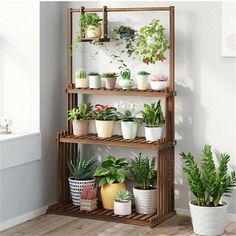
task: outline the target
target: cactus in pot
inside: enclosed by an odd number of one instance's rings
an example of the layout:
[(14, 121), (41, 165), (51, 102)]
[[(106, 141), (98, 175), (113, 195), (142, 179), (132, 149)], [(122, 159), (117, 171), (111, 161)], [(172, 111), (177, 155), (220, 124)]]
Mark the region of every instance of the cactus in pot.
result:
[(75, 74), (75, 88), (88, 88), (88, 80), (87, 75), (85, 70), (81, 68), (82, 69), (78, 69)]

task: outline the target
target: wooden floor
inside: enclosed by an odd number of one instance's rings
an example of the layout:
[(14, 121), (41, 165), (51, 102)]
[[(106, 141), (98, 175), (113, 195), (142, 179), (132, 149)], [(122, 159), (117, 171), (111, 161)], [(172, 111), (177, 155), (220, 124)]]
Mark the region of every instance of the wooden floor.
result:
[[(162, 236), (166, 235), (185, 236), (195, 235), (192, 230), (191, 222), (190, 217), (184, 216), (180, 216), (176, 215), (169, 220), (153, 229), (146, 227), (114, 223), (110, 223), (102, 221), (84, 219), (65, 216), (55, 215), (50, 214), (48, 215), (44, 215), (10, 229), (7, 230), (0, 233), (1, 236), (13, 236), (42, 235), (65, 236), (74, 236), (72, 235), (81, 236), (140, 236), (144, 235), (153, 236)], [(226, 226), (225, 235), (236, 235), (236, 222), (228, 222)]]

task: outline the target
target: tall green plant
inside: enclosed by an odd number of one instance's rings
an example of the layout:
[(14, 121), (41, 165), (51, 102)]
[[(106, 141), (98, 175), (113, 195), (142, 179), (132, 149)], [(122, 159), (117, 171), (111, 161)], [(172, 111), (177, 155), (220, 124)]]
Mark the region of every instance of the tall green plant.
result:
[(219, 167), (217, 168), (214, 163), (213, 156), (210, 145), (205, 145), (202, 151), (201, 160), (201, 170), (198, 166), (193, 157), (191, 153), (186, 154), (182, 153), (180, 154), (185, 164), (183, 170), (187, 177), (189, 183), (190, 189), (195, 197), (197, 201), (197, 205), (202, 206), (212, 206), (210, 205), (218, 206), (222, 196), (229, 196), (232, 191), (232, 188), (236, 186), (236, 175), (234, 170), (229, 174), (227, 173), (228, 167), (228, 163), (230, 159), (229, 155), (225, 153), (220, 154), (219, 163)]

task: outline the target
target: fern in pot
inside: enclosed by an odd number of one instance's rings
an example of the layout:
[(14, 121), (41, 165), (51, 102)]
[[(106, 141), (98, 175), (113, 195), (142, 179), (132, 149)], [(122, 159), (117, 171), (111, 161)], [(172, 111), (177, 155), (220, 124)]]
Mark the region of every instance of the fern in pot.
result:
[(132, 195), (129, 191), (125, 189), (121, 189), (117, 194), (114, 199), (114, 214), (117, 215), (130, 215), (131, 213), (132, 201)]
[(225, 153), (220, 154), (218, 166), (217, 168), (213, 158), (213, 154), (210, 145), (205, 145), (202, 151), (201, 158), (201, 167), (199, 167), (194, 159), (193, 155), (190, 153), (187, 154), (183, 153), (180, 154), (184, 161), (184, 165), (183, 170), (187, 177), (191, 191), (195, 197), (195, 200), (189, 202), (190, 210), (192, 219), (193, 229), (196, 234), (205, 235), (220, 235), (224, 233), (224, 227), (226, 219), (228, 206), (229, 204), (225, 201), (221, 200), (222, 196), (229, 196), (232, 191), (232, 188), (236, 186), (236, 176), (235, 171), (228, 173), (228, 163), (230, 159), (229, 155)]
[(93, 157), (87, 160), (82, 160), (80, 156), (80, 150), (79, 152), (76, 159), (74, 163), (71, 159), (67, 161), (67, 165), (70, 173), (69, 182), (70, 190), (73, 204), (76, 205), (80, 205), (80, 196), (85, 187), (95, 187), (95, 179), (93, 176), (95, 172), (96, 167), (95, 166), (96, 161), (96, 157)]
[(149, 141), (156, 141), (161, 138), (162, 134), (163, 126), (165, 122), (165, 121), (161, 106), (161, 101), (159, 100), (154, 103), (148, 104), (144, 104), (144, 109), (142, 112), (143, 119), (145, 124), (145, 132), (146, 140)]

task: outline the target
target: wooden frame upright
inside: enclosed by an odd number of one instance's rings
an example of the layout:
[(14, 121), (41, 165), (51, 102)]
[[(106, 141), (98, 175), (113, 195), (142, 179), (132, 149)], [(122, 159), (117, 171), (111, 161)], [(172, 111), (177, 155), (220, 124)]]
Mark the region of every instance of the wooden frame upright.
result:
[[(117, 135), (104, 139), (99, 139), (96, 134), (90, 134), (86, 136), (77, 137), (72, 135), (72, 129), (71, 124), (68, 120), (67, 131), (59, 132), (57, 135), (58, 159), (58, 202), (48, 207), (48, 213), (75, 216), (85, 218), (140, 225), (153, 227), (161, 223), (170, 217), (175, 214), (174, 197), (174, 169), (175, 143), (175, 123), (174, 119), (175, 111), (175, 43), (175, 11), (174, 6), (166, 7), (150, 7), (128, 8), (108, 8), (105, 6), (102, 8), (86, 8), (82, 7), (79, 9), (72, 8), (68, 9), (68, 45), (72, 45), (73, 29), (73, 13), (99, 12), (103, 13), (103, 25), (104, 29), (102, 38), (107, 42), (107, 35), (108, 13), (117, 12), (130, 12), (135, 11), (139, 12), (146, 11), (163, 11), (169, 13), (169, 69), (170, 87), (162, 91), (155, 91), (151, 90), (143, 91), (139, 91), (135, 89), (124, 91), (120, 89), (107, 90), (103, 88), (99, 89), (75, 89), (72, 79), (73, 66), (73, 58), (72, 54), (68, 49), (67, 60), (67, 107), (68, 110), (78, 105), (77, 104), (78, 94), (122, 95), (131, 96), (164, 97), (166, 105), (165, 108), (165, 123), (166, 137), (156, 142), (147, 142), (144, 137), (138, 137), (134, 140), (124, 140), (121, 136)], [(78, 207), (71, 204), (68, 182), (69, 173), (66, 164), (69, 157), (74, 161), (77, 153), (77, 144), (94, 144), (127, 147), (130, 148), (137, 148), (152, 149), (157, 151), (157, 203), (157, 214), (142, 215), (132, 211), (132, 215), (121, 217), (115, 216), (111, 210), (106, 210), (101, 207), (91, 212), (81, 211)]]

